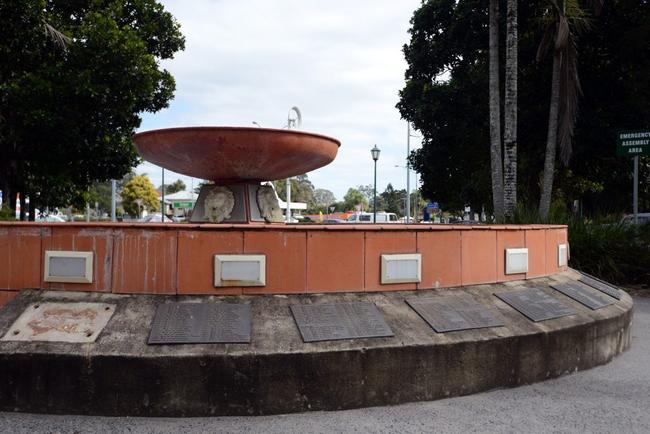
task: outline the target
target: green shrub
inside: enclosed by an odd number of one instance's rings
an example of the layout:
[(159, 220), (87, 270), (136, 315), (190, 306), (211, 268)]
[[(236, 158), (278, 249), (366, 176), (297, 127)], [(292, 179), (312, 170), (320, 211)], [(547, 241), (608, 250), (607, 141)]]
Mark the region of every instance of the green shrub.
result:
[(9, 207), (5, 206), (4, 206), (0, 208), (0, 221), (10, 221), (15, 220), (15, 214)]
[(609, 224), (587, 224), (577, 221), (569, 223), (569, 238), (571, 259), (570, 263), (572, 267), (611, 282), (619, 284), (650, 284), (650, 224), (639, 225)]
[(618, 223), (620, 216), (616, 215), (603, 215), (591, 220), (581, 219), (571, 216), (566, 208), (553, 203), (548, 221), (540, 219), (536, 209), (520, 207), (515, 214), (513, 221), (520, 224), (540, 223), (567, 224), (570, 249), (570, 267), (593, 275), (607, 281), (618, 284), (641, 284), (650, 285), (650, 222), (639, 226)]

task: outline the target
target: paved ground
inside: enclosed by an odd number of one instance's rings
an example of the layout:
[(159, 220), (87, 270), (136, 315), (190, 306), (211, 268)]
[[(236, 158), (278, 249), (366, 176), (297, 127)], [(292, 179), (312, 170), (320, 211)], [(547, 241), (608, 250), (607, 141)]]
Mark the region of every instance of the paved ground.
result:
[(650, 433), (650, 298), (635, 297), (635, 311), (632, 348), (608, 365), (530, 386), (495, 391), (464, 397), (424, 403), (326, 413), (310, 413), (262, 417), (236, 417), (169, 419), (117, 418), (0, 413), (0, 433), (30, 433), (143, 432), (147, 433), (242, 432), (252, 433), (359, 432), (413, 433), (420, 432), (631, 432)]

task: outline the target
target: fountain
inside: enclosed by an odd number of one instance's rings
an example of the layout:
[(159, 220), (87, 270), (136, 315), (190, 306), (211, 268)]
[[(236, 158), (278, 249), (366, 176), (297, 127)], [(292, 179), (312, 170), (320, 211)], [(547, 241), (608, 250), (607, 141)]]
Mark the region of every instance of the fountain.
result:
[(137, 134), (134, 140), (142, 157), (169, 170), (214, 181), (202, 189), (190, 223), (58, 223), (0, 222), (0, 307), (0, 357), (0, 410), (33, 412), (147, 416), (188, 416), (270, 414), (314, 410), (331, 410), (436, 399), (534, 382), (606, 363), (629, 347), (633, 301), (627, 294), (605, 283), (568, 268), (569, 250), (566, 225), (417, 225), (395, 224), (283, 225), (274, 188), (263, 182), (302, 174), (333, 161), (340, 142), (324, 136), (296, 131), (224, 127), (158, 129)]
[(175, 172), (190, 176), (214, 181), (215, 185), (203, 185), (191, 218), (191, 222), (234, 223), (267, 222), (282, 222), (282, 217), (275, 192), (271, 186), (260, 185), (260, 181), (270, 181), (293, 177), (321, 167), (333, 161), (340, 145), (337, 140), (320, 135), (290, 130), (232, 127), (189, 127), (147, 131), (133, 136), (140, 155), (148, 161)]

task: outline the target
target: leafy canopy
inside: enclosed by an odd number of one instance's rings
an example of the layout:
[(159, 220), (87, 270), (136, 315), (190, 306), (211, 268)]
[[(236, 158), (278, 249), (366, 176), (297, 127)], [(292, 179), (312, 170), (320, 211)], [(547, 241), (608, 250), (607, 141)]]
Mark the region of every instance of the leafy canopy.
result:
[(121, 194), (122, 198), (122, 204), (125, 212), (133, 216), (140, 215), (142, 210), (155, 211), (160, 209), (160, 200), (154, 186), (146, 175), (139, 175), (132, 178), (124, 187)]
[[(0, 7), (3, 24), (0, 28), (0, 69), (0, 188), (11, 193), (25, 192), (42, 205), (65, 205), (93, 182), (122, 177), (139, 161), (131, 137), (141, 120), (139, 116), (141, 112), (155, 112), (167, 106), (173, 95), (175, 83), (170, 73), (159, 65), (160, 60), (172, 58), (175, 53), (184, 48), (184, 39), (174, 18), (156, 0), (1, 0)], [(45, 33), (44, 29), (47, 24), (70, 38), (70, 43), (63, 49)]]
[[(397, 106), (402, 116), (411, 122), (423, 135), (423, 147), (411, 154), (411, 163), (421, 175), (423, 196), (439, 202), (446, 209), (460, 209), (467, 204), (478, 210), (483, 206), (491, 209), (488, 97), (488, 2), (479, 0), (427, 0), (414, 12), (411, 22), (411, 39), (403, 49), (408, 66), (405, 75), (406, 81)], [(558, 167), (554, 197), (570, 206), (575, 199), (580, 199), (586, 212), (619, 212), (631, 208), (631, 161), (615, 155), (617, 131), (647, 128), (650, 117), (650, 43), (650, 3), (644, 0), (622, 0), (615, 2), (605, 2), (601, 15), (592, 18), (590, 30), (581, 34), (578, 40), (578, 65), (583, 93), (573, 139), (573, 153), (568, 167)], [(536, 204), (539, 198), (548, 120), (551, 71), (551, 59), (536, 63), (536, 55), (546, 27), (547, 2), (519, 2), (518, 22), (519, 30), (518, 196), (523, 204)], [(650, 183), (642, 181), (639, 192), (641, 209), (650, 208)], [(649, 158), (643, 158), (640, 179), (650, 180)]]

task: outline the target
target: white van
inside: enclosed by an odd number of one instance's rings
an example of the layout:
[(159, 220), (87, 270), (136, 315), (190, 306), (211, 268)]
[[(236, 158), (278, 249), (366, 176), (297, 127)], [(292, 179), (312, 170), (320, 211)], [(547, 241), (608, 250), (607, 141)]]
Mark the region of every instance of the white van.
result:
[[(360, 213), (356, 213), (348, 217), (347, 223), (373, 223), (373, 213), (361, 212)], [(398, 223), (398, 218), (395, 213), (377, 212), (377, 219), (376, 223)]]

